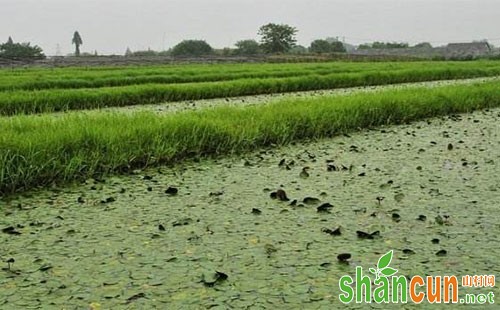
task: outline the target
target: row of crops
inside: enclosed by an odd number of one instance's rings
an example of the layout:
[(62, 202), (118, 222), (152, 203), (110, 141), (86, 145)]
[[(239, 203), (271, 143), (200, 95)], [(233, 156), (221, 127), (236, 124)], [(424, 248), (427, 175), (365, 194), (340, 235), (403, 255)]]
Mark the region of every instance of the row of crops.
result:
[[(112, 173), (126, 172), (132, 169), (173, 162), (187, 158), (241, 152), (259, 147), (284, 144), (300, 139), (327, 137), (360, 128), (402, 123), (433, 116), (467, 111), (500, 105), (500, 84), (494, 81), (478, 84), (393, 90), (344, 96), (328, 96), (304, 99), (289, 99), (251, 107), (220, 107), (212, 109), (161, 115), (150, 113), (84, 113), (77, 111), (56, 116), (48, 112), (78, 110), (161, 102), (345, 87), (387, 84), (500, 75), (500, 62), (485, 62), (462, 63), (450, 62), (289, 64), (203, 65), (160, 67), (69, 69), (0, 70), (0, 78), (7, 82), (0, 83), (0, 127), (0, 194), (8, 194), (50, 184), (77, 181)], [(142, 84), (139, 79), (148, 76), (181, 76), (185, 81)], [(112, 87), (103, 82), (107, 79), (123, 80), (138, 78), (132, 85)], [(69, 87), (66, 83), (70, 77), (75, 81), (89, 81), (94, 84), (94, 88)], [(197, 78), (225, 76), (225, 80), (197, 82)], [(37, 90), (29, 90), (38, 82)], [(290, 74), (286, 78), (279, 74)]]
[(500, 75), (500, 62), (485, 61), (483, 62), (465, 62), (365, 63), (286, 64), (222, 65), (203, 65), (148, 68), (102, 69), (65, 69), (43, 70), (39, 69), (29, 70), (0, 71), (0, 115), (28, 114), (61, 111), (160, 103), (168, 101), (177, 101), (302, 91), (376, 85), (491, 76)]

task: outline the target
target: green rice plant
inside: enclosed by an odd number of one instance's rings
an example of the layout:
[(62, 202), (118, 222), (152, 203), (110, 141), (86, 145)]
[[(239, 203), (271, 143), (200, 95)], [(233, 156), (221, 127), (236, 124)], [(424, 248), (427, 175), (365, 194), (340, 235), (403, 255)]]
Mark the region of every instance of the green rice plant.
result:
[(367, 72), (384, 72), (402, 70), (420, 70), (429, 68), (438, 69), (491, 69), (500, 67), (500, 62), (485, 61), (465, 62), (410, 62), (400, 63), (396, 62), (376, 63), (341, 63), (337, 62), (317, 64), (306, 63), (298, 64), (243, 64), (221, 65), (197, 65), (109, 68), (70, 68), (56, 69), (0, 70), (0, 91), (56, 89), (87, 88), (109, 87), (148, 84), (152, 83), (159, 84), (192, 83), (205, 82), (226, 81), (255, 78), (273, 78), (296, 77), (310, 75), (324, 75)]
[(0, 92), (0, 115), (30, 114), (60, 111), (102, 108), (144, 104), (153, 104), (171, 101), (179, 101), (278, 93), (351, 87), (440, 80), (492, 76), (500, 75), (500, 68), (493, 67), (481, 69), (475, 68), (428, 68), (388, 71), (375, 71), (352, 73), (345, 73), (326, 75), (313, 75), (298, 77), (258, 79), (241, 79), (229, 81), (217, 82), (174, 84), (153, 84), (135, 85), (120, 87), (106, 87), (94, 89), (72, 89), (29, 91)]
[(383, 125), (404, 123), (435, 116), (500, 106), (500, 84), (496, 82), (478, 84), (393, 90), (388, 90), (376, 93), (362, 93), (350, 96), (330, 96), (306, 99), (288, 99), (264, 105), (241, 107), (220, 107), (212, 109), (161, 115), (144, 112), (132, 114), (123, 113), (75, 112), (56, 117), (49, 115), (23, 115), (0, 118), (0, 193), (8, 194), (51, 184), (82, 180), (162, 164), (171, 164), (186, 159), (202, 156), (214, 156), (252, 150), (259, 147), (282, 145), (298, 140), (330, 137), (355, 130)]

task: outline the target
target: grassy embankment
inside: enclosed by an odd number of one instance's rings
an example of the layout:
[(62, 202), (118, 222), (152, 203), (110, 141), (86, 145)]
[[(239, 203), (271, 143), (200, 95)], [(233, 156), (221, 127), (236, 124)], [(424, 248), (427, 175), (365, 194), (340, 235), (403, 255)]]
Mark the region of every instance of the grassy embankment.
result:
[(356, 72), (342, 72), (323, 75), (315, 74), (282, 78), (252, 78), (236, 79), (227, 81), (174, 84), (143, 84), (115, 87), (88, 88), (76, 89), (47, 89), (35, 91), (8, 91), (0, 92), (0, 115), (31, 114), (48, 112), (134, 105), (159, 103), (169, 101), (179, 101), (251, 95), (352, 87), (358, 86), (379, 85), (414, 82), (493, 76), (500, 76), (500, 62), (478, 62), (464, 67), (443, 64), (430, 67), (424, 66), (416, 67), (415, 63), (409, 65), (412, 69), (400, 69), (381, 71), (367, 70)]
[(496, 82), (478, 84), (440, 87), (431, 89), (421, 88), (385, 91), (373, 94), (363, 93), (351, 96), (334, 96), (311, 99), (291, 99), (265, 105), (246, 107), (226, 107), (164, 115), (150, 113), (128, 114), (70, 113), (57, 118), (49, 115), (23, 115), (0, 118), (0, 193), (11, 193), (45, 185), (85, 179), (90, 177), (129, 171), (133, 169), (165, 163), (173, 163), (183, 159), (201, 156), (225, 154), (250, 150), (260, 147), (285, 144), (299, 139), (327, 137), (357, 129), (389, 124), (398, 124), (433, 116), (470, 111), (476, 109), (500, 106), (500, 84)]

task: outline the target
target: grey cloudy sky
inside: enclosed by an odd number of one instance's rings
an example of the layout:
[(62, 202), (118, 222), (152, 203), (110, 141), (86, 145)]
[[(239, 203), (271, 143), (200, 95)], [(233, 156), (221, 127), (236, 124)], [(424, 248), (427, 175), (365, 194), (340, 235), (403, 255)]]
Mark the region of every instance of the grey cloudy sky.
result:
[(57, 44), (63, 54), (72, 52), (71, 40), (73, 31), (78, 30), (84, 39), (83, 51), (123, 54), (127, 47), (135, 50), (151, 48), (157, 50), (170, 47), (183, 39), (204, 39), (215, 47), (231, 46), (240, 39), (257, 38), (257, 29), (267, 22), (287, 23), (299, 28), (298, 44), (308, 45), (313, 39), (338, 36), (345, 37), (346, 41), (357, 44), (374, 40), (391, 41), (405, 41), (411, 43), (430, 41), (435, 45), (452, 42), (492, 39), (492, 44), (500, 45), (500, 0), (278, 0), (64, 0), (0, 0), (0, 41), (5, 41), (10, 34), (17, 41), (29, 41), (43, 47), (47, 54), (55, 54)]

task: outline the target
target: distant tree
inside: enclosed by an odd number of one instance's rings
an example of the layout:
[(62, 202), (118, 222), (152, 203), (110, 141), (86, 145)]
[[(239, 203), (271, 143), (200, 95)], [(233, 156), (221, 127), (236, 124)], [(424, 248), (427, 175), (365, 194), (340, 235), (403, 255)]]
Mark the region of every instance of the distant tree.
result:
[(332, 46), (328, 41), (320, 39), (316, 40), (314, 40), (311, 44), (309, 48), (309, 51), (312, 53), (328, 53), (332, 52)]
[(261, 37), (261, 45), (264, 52), (269, 53), (286, 53), (295, 45), (296, 41), (295, 37), (298, 30), (294, 27), (284, 24), (278, 24), (270, 23), (265, 25), (260, 28), (258, 33)]
[(5, 44), (0, 44), (0, 58), (11, 59), (44, 59), (45, 55), (43, 54), (43, 50), (38, 46), (31, 46), (30, 43), (15, 43), (10, 36), (8, 40)]
[(194, 57), (205, 56), (213, 54), (214, 52), (213, 48), (209, 44), (203, 40), (184, 40), (172, 48), (171, 55), (174, 56), (183, 56)]
[(308, 53), (308, 49), (305, 47), (301, 45), (296, 45), (290, 49), (289, 52), (291, 54), (297, 55), (302, 54), (306, 54)]
[(75, 45), (75, 56), (80, 56), (80, 46), (83, 45), (83, 41), (78, 31), (75, 31), (73, 36), (72, 43), (73, 44)]
[(338, 41), (333, 41), (323, 40), (319, 39), (321, 40), (316, 40), (312, 42), (310, 47), (309, 50), (311, 53), (341, 53), (346, 52), (346, 50), (342, 42)]
[(238, 41), (235, 45), (237, 49), (235, 50), (235, 54), (240, 55), (247, 56), (256, 55), (261, 53), (261, 48), (258, 42), (254, 40), (248, 39), (250, 40), (242, 40)]
[(413, 47), (420, 48), (432, 48), (433, 46), (428, 42), (422, 42), (417, 44)]
[(339, 41), (335, 41), (330, 43), (332, 47), (332, 52), (337, 53), (345, 53), (346, 51), (346, 49), (343, 43)]
[(364, 43), (366, 44), (362, 44), (357, 47), (358, 50), (365, 50), (373, 48), (371, 47), (373, 46), (369, 43)]

